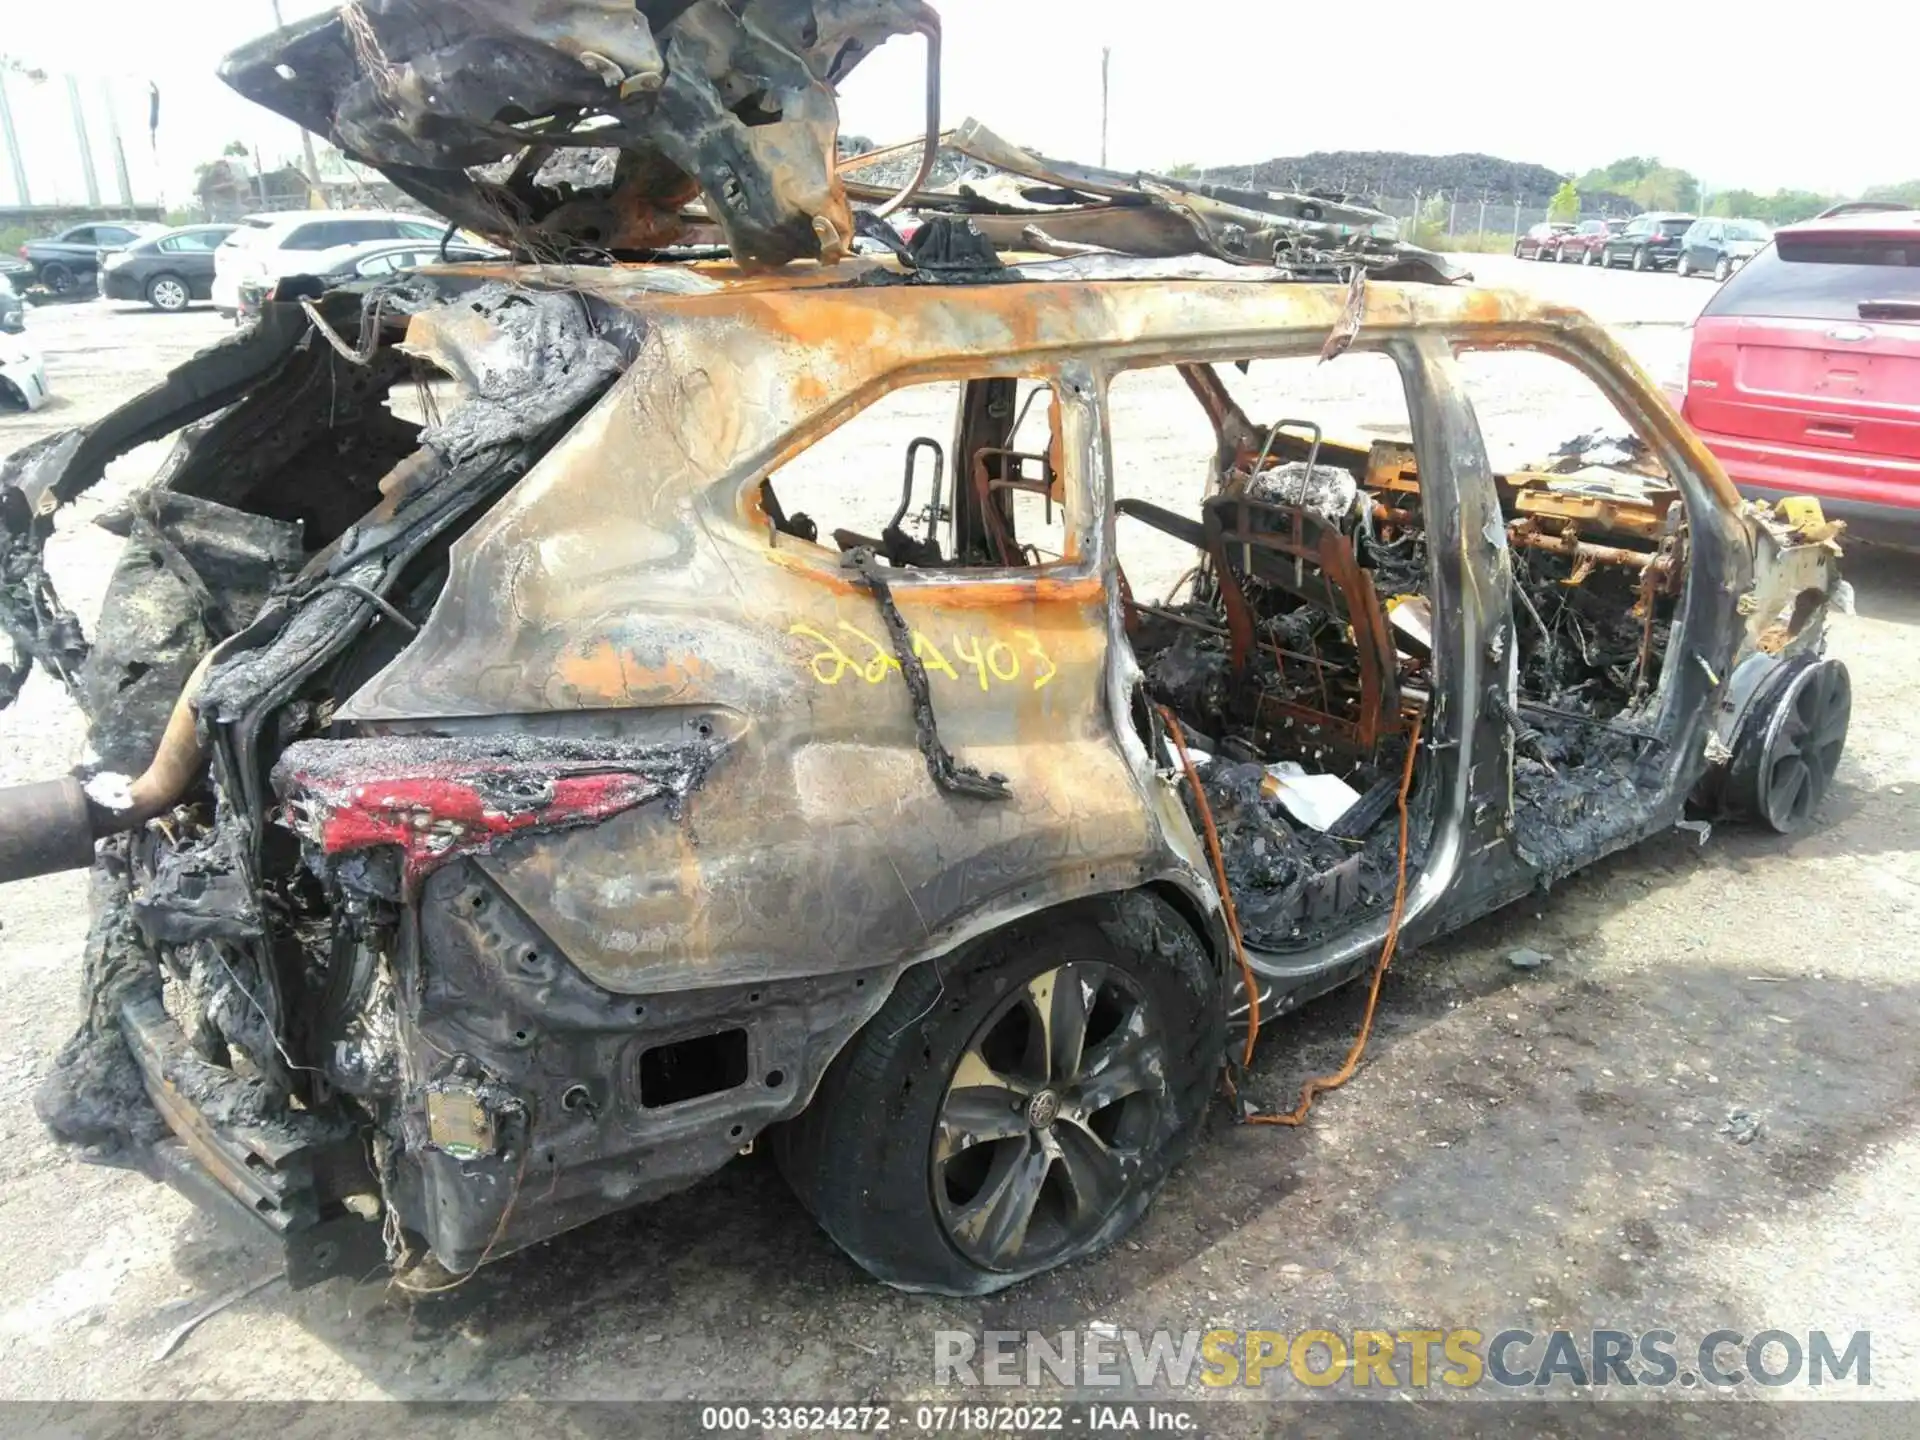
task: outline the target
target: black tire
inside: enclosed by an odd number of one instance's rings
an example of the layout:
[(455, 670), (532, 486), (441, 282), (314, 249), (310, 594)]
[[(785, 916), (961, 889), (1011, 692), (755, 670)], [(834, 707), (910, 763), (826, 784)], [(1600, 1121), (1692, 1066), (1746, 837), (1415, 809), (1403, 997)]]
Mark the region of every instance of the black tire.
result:
[(1796, 834), (1808, 826), (1829, 788), (1843, 752), (1850, 723), (1851, 685), (1845, 665), (1836, 659), (1822, 658), (1789, 663), (1757, 698), (1736, 742), (1727, 785), (1733, 811), (1781, 834)]
[[(1112, 1244), (1136, 1222), (1201, 1129), (1226, 1046), (1221, 978), (1206, 949), (1178, 913), (1149, 893), (1135, 893), (1068, 905), (1015, 923), (955, 955), (904, 974), (884, 1007), (831, 1064), (806, 1112), (768, 1136), (777, 1161), (799, 1197), (833, 1239), (870, 1274), (901, 1289), (957, 1296), (987, 1294)], [(979, 1083), (957, 1086), (963, 1063)]]
[(75, 290), (77, 282), (73, 271), (67, 266), (58, 262), (51, 262), (41, 268), (39, 277), (42, 284), (52, 295), (64, 297), (71, 294)]
[(1712, 274), (1716, 282), (1723, 283), (1730, 277), (1733, 268), (1730, 258), (1723, 255), (1717, 258)]
[(1594, 250), (1590, 247), (1582, 252), (1581, 265), (1590, 267), (1596, 263)]
[(1516, 241), (1513, 248), (1513, 256), (1517, 259), (1523, 259), (1521, 243)]
[(1556, 246), (1554, 253), (1554, 263), (1558, 264), (1565, 263), (1564, 248)]
[(1634, 252), (1631, 263), (1632, 271), (1644, 271), (1649, 268), (1650, 260), (1648, 252), (1645, 248), (1637, 248)]
[(1676, 276), (1684, 278), (1693, 273), (1691, 265), (1686, 253), (1682, 251), (1676, 259), (1674, 269)]
[(151, 278), (146, 288), (146, 299), (153, 308), (169, 313), (181, 313), (190, 306), (192, 298), (191, 288), (188, 282), (179, 276), (164, 273)]

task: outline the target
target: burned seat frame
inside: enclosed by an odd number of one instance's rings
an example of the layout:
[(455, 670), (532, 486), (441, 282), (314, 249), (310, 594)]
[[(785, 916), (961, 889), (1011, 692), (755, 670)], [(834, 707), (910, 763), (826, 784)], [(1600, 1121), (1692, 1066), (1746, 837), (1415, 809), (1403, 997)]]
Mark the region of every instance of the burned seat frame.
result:
[(1350, 626), (1358, 661), (1359, 707), (1352, 719), (1288, 701), (1266, 698), (1262, 707), (1318, 728), (1356, 750), (1366, 751), (1401, 729), (1396, 653), (1370, 576), (1360, 567), (1352, 539), (1303, 508), (1233, 496), (1218, 496), (1203, 506), (1205, 538), (1227, 617), (1234, 675), (1244, 679), (1258, 643), (1256, 617), (1244, 589), (1245, 579), (1255, 579), (1319, 607)]

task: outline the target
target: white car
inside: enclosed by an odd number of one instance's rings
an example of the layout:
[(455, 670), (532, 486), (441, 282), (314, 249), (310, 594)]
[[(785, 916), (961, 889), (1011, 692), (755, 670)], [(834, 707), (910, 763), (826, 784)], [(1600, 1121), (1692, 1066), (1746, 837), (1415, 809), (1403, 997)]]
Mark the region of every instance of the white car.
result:
[(0, 332), (0, 412), (21, 407), (30, 412), (39, 409), (45, 402), (49, 394), (42, 356), (23, 337)]
[(214, 253), (213, 302), (221, 315), (232, 318), (240, 311), (240, 286), (249, 281), (260, 282), (264, 289), (288, 275), (327, 273), (355, 248), (372, 241), (439, 240), (448, 227), (430, 217), (378, 211), (291, 211), (247, 215)]

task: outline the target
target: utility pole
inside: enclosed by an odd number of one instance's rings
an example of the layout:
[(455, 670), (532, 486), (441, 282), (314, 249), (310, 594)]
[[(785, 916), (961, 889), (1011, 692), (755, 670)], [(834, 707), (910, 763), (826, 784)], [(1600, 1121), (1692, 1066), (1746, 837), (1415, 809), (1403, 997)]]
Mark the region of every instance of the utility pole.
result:
[(1111, 46), (1102, 47), (1101, 74), (1101, 91), (1100, 165), (1104, 170), (1108, 165), (1109, 80), (1110, 70)]
[(75, 134), (78, 145), (89, 206), (97, 209), (101, 204), (99, 184), (86, 125), (77, 77), (69, 72), (66, 79)]
[[(311, 135), (305, 126), (297, 126), (301, 139), (307, 179), (310, 191), (309, 203), (313, 204), (316, 200), (324, 206), (326, 199)], [(279, 0), (271, 0), (276, 29), (284, 29), (285, 25)]]
[(0, 58), (0, 136), (7, 148), (16, 190), (16, 201), (23, 208), (31, 205), (31, 201), (23, 154), (19, 146), (5, 83), (5, 62)]
[(121, 132), (118, 122), (114, 97), (110, 83), (103, 77), (98, 83), (106, 114), (113, 159), (121, 204), (131, 218), (135, 205)]

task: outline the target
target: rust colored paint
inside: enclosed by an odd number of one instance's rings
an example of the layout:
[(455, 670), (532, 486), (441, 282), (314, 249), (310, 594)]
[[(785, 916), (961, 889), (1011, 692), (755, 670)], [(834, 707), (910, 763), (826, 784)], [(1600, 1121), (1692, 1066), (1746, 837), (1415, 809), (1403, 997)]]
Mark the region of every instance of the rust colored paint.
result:
[(709, 663), (697, 653), (668, 656), (662, 663), (649, 664), (608, 640), (600, 640), (581, 651), (561, 654), (556, 667), (558, 678), (575, 692), (580, 701), (616, 706), (673, 704), (708, 691), (713, 672)]

